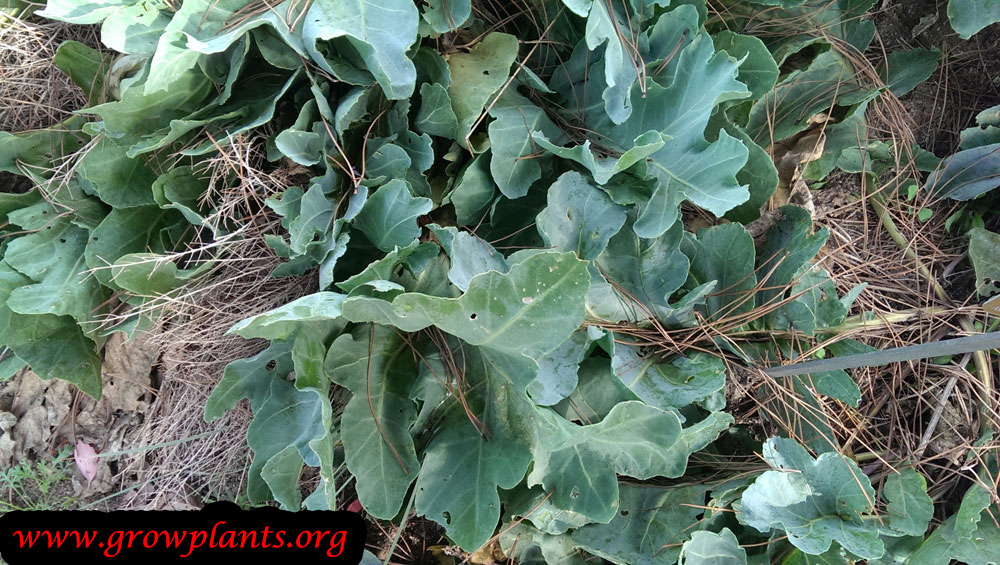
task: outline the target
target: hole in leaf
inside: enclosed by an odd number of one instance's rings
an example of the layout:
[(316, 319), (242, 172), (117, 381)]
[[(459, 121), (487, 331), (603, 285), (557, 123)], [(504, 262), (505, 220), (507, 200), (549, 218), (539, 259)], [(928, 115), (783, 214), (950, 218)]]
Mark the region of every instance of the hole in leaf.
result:
[(475, 320), (477, 319), (477, 315), (476, 313), (472, 313), (470, 316), (470, 320)]
[(276, 367), (276, 361), (274, 360), (269, 360), (265, 367), (267, 371), (273, 371)]

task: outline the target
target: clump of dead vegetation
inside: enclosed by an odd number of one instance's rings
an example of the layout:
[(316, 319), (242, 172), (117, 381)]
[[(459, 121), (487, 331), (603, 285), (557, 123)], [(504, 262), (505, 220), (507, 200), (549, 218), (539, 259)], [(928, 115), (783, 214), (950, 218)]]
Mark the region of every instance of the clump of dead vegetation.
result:
[(92, 45), (99, 44), (97, 28), (0, 13), (0, 131), (17, 132), (48, 127), (66, 119), (75, 110), (83, 107), (87, 101), (84, 94), (52, 61), (59, 45), (64, 41), (73, 40)]

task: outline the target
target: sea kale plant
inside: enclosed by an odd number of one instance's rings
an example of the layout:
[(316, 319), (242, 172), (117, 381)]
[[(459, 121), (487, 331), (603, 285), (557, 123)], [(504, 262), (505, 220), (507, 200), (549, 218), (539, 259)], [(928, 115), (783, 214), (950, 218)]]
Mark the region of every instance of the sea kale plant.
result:
[[(934, 70), (933, 52), (905, 52), (903, 71), (867, 78), (851, 62), (872, 43), (871, 0), (758, 0), (730, 3), (713, 18), (702, 0), (545, 0), (521, 2), (454, 0), (50, 0), (38, 16), (99, 27), (105, 50), (64, 43), (55, 61), (90, 95), (91, 105), (52, 129), (0, 136), (0, 171), (28, 177), (34, 189), (0, 194), (3, 260), (0, 264), (0, 338), (5, 376), (27, 365), (42, 378), (65, 378), (93, 397), (100, 394), (100, 348), (109, 332), (147, 329), (157, 314), (146, 303), (211, 273), (211, 257), (177, 255), (179, 249), (240, 235), (233, 218), (220, 218), (207, 191), (206, 162), (239, 135), (260, 135), (272, 164), (307, 171), (301, 182), (261, 199), (258, 212), (281, 219), (266, 243), (283, 261), (272, 276), (314, 276), (318, 291), (235, 325), (231, 333), (270, 341), (258, 355), (230, 364), (204, 409), (209, 421), (248, 398), (255, 417), (246, 434), (253, 454), (247, 489), (252, 502), (278, 501), (286, 509), (337, 509), (345, 466), (364, 511), (376, 519), (399, 520), (413, 512), (439, 523), (453, 543), (469, 553), (492, 541), (520, 563), (584, 563), (596, 556), (617, 563), (907, 563), (987, 562), (1000, 552), (988, 494), (973, 489), (959, 511), (924, 540), (934, 510), (921, 474), (903, 467), (876, 486), (840, 447), (821, 403), (857, 406), (862, 392), (843, 370), (777, 380), (759, 402), (764, 420), (784, 437), (762, 438), (735, 424), (726, 399), (760, 366), (798, 357), (843, 322), (859, 289), (839, 297), (827, 272), (812, 263), (828, 236), (801, 207), (785, 206), (754, 236), (747, 229), (780, 182), (768, 148), (807, 132), (819, 114), (832, 117), (823, 158), (809, 163), (803, 178), (817, 181), (850, 160), (859, 135), (866, 136), (866, 109), (891, 90), (900, 94)], [(318, 487), (301, 494), (299, 477), (307, 466), (318, 470)], [(807, 15), (818, 25), (752, 34)], [(765, 461), (736, 474), (728, 463), (756, 453)], [(845, 339), (826, 350), (834, 355), (866, 350)], [(711, 218), (710, 227), (685, 227), (695, 217)], [(115, 325), (99, 323), (115, 307)]]

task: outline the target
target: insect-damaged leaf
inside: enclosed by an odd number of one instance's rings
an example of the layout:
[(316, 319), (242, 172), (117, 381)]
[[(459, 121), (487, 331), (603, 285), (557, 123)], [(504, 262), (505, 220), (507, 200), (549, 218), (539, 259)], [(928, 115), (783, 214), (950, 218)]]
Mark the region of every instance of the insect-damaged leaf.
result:
[(573, 253), (543, 252), (513, 266), (507, 274), (490, 271), (472, 278), (466, 293), (458, 298), (443, 298), (413, 293), (401, 294), (392, 302), (397, 314), (426, 326), (431, 324), (472, 344), (513, 356), (525, 355), (536, 358), (558, 347), (578, 328), (584, 316), (582, 299), (589, 285), (590, 277), (585, 262), (578, 260)]

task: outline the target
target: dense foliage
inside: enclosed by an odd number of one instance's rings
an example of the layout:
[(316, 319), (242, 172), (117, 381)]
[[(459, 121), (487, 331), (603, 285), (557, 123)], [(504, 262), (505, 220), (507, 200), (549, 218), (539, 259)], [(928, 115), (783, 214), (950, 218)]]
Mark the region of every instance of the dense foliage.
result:
[[(837, 436), (817, 406), (828, 399), (857, 407), (862, 392), (843, 370), (782, 379), (783, 398), (762, 398), (762, 414), (788, 437), (758, 441), (725, 410), (732, 365), (764, 365), (796, 357), (843, 322), (860, 287), (842, 298), (813, 258), (828, 239), (803, 209), (789, 205), (756, 241), (747, 229), (780, 182), (767, 146), (805, 133), (820, 114), (831, 117), (824, 154), (801, 171), (805, 180), (821, 180), (835, 169), (876, 174), (892, 146), (868, 139), (866, 109), (888, 93), (903, 94), (934, 71), (937, 54), (923, 49), (890, 54), (892, 64), (867, 77), (855, 64), (876, 33), (866, 14), (874, 0), (761, 0), (735, 3), (712, 23), (700, 0), (545, 0), (501, 15), (467, 0), (288, 0), (275, 6), (245, 0), (50, 0), (41, 16), (100, 27), (106, 53), (73, 42), (61, 46), (56, 63), (89, 93), (92, 105), (56, 128), (0, 137), (0, 171), (29, 177), (39, 188), (1, 195), (0, 341), (12, 352), (0, 362), (4, 376), (28, 365), (41, 378), (64, 378), (92, 396), (100, 395), (100, 347), (110, 332), (146, 329), (157, 312), (143, 306), (211, 269), (211, 259), (174, 254), (185, 246), (230, 235), (236, 224), (219, 216), (206, 192), (205, 161), (241, 133), (265, 134), (271, 161), (303, 167), (312, 178), (267, 199), (262, 208), (281, 217), (282, 233), (269, 234), (267, 244), (286, 261), (272, 275), (315, 275), (320, 291), (233, 326), (231, 333), (271, 341), (266, 351), (230, 365), (204, 411), (210, 420), (248, 398), (255, 416), (247, 437), (254, 454), (247, 492), (255, 503), (275, 499), (287, 508), (337, 508), (337, 470), (345, 464), (364, 510), (377, 519), (397, 519), (413, 510), (441, 524), (454, 544), (472, 552), (496, 536), (518, 562), (583, 563), (590, 554), (618, 563), (907, 563), (990, 562), (1000, 551), (1000, 536), (985, 489), (971, 488), (959, 511), (925, 538), (934, 510), (921, 474), (902, 467), (877, 489), (854, 461), (838, 451)], [(926, 180), (928, 189), (969, 200), (996, 186), (997, 112), (993, 108), (963, 140), (962, 150)], [(972, 257), (981, 273), (995, 272), (996, 235), (974, 234)], [(720, 475), (728, 458), (760, 452), (771, 470)], [(684, 328), (708, 337), (673, 347), (641, 337)], [(684, 213), (695, 209), (728, 220), (693, 233), (685, 228)], [(985, 18), (966, 23), (970, 3), (952, 0), (956, 30), (970, 35)], [(305, 497), (298, 488), (303, 465), (317, 468), (322, 481)], [(767, 27), (767, 21), (809, 23), (754, 37), (732, 31)], [(134, 307), (111, 327), (100, 324), (116, 299)], [(827, 349), (836, 356), (867, 348), (845, 339)], [(52, 177), (53, 164), (78, 152), (71, 171)], [(768, 340), (724, 340), (724, 333), (768, 335)]]

